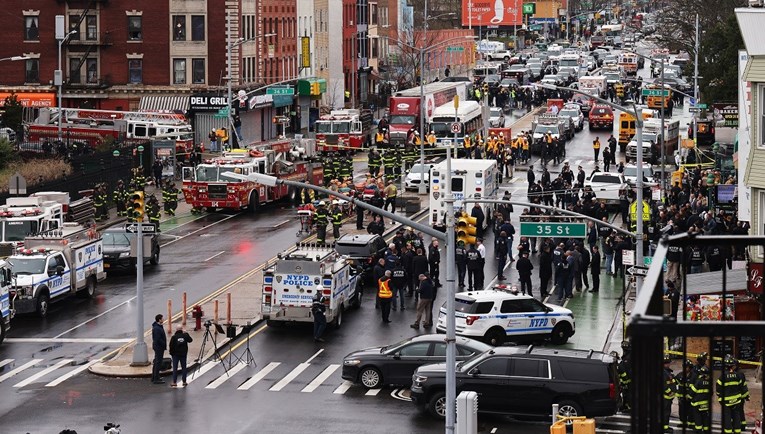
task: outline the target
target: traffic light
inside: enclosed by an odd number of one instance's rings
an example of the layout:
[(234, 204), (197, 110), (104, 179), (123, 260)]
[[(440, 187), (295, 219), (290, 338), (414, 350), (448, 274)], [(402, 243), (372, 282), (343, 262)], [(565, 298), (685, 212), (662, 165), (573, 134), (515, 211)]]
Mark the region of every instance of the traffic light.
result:
[(489, 87), (488, 83), (484, 83), (483, 86), (483, 90), (484, 94), (487, 94), (489, 91)]
[(310, 85), (310, 95), (319, 95), (321, 94), (320, 83), (318, 82), (311, 82)]
[(457, 234), (456, 232), (457, 241), (463, 241), (467, 245), (476, 243), (477, 223), (477, 219), (466, 214), (467, 213), (462, 213), (460, 217), (457, 220), (456, 228)]
[(136, 221), (143, 221), (144, 216), (145, 212), (145, 201), (144, 192), (133, 192), (131, 196), (132, 214), (132, 218)]

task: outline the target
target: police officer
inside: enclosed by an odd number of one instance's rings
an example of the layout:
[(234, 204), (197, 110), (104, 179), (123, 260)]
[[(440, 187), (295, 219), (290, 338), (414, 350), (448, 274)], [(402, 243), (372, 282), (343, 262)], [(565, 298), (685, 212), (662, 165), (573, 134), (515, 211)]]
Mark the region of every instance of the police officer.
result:
[(393, 294), (392, 308), (396, 311), (396, 306), (397, 298), (401, 311), (405, 310), (405, 295), (408, 277), (402, 261), (399, 259), (391, 271), (392, 274), (391, 279)]
[(159, 227), (161, 214), (160, 209), (159, 203), (157, 199), (154, 195), (150, 195), (148, 199), (146, 205), (146, 210), (149, 222), (155, 224), (158, 229)]
[(631, 409), (631, 378), (632, 374), (631, 369), (631, 345), (629, 341), (623, 341), (621, 345), (622, 347), (622, 357), (617, 367), (617, 371), (618, 375), (621, 392), (622, 402), (622, 412), (629, 412)]
[(378, 298), (382, 316), (383, 323), (390, 323), (389, 316), (391, 308), (391, 302), (393, 297), (393, 293), (390, 285), (391, 283), (392, 270), (386, 270), (384, 275), (378, 280)]
[(693, 411), (694, 427), (696, 434), (706, 434), (710, 432), (710, 399), (711, 383), (708, 368), (704, 365), (697, 369), (695, 373), (695, 380), (690, 386), (690, 400)]
[(314, 219), (317, 229), (317, 241), (324, 244), (326, 236), (326, 227), (328, 223), (328, 213), (326, 208), (326, 204), (324, 201), (320, 201), (314, 215)]
[(479, 284), (480, 274), (482, 272), (483, 262), (479, 252), (474, 244), (471, 244), (467, 252), (467, 262), (466, 266), (468, 274), (468, 290), (472, 291), (474, 288), (480, 290), (484, 288), (475, 286), (475, 284)]
[(324, 297), (320, 295), (323, 291), (323, 287), (321, 285), (316, 287), (316, 291), (311, 308), (311, 312), (314, 319), (314, 327), (313, 336), (315, 342), (324, 342), (322, 336), (326, 327), (326, 317), (325, 315), (326, 307), (324, 303)]
[(165, 213), (170, 216), (175, 216), (175, 211), (178, 205), (178, 191), (174, 183), (170, 180), (166, 181), (166, 182), (162, 192), (164, 209)]
[(669, 421), (672, 407), (672, 403), (676, 395), (677, 389), (677, 385), (672, 371), (670, 367), (671, 360), (668, 355), (664, 355), (663, 386), (663, 399), (662, 420), (664, 432), (670, 431)]
[[(726, 355), (723, 360), (725, 371), (716, 382), (716, 386), (718, 400), (722, 409), (722, 425), (724, 433), (739, 433), (742, 425), (740, 407), (742, 403), (742, 393), (748, 394), (748, 390), (744, 391), (740, 378), (736, 372), (736, 362), (731, 355)], [(744, 383), (743, 387), (746, 387)]]
[(459, 288), (465, 288), (465, 280), (467, 261), (467, 249), (465, 249), (465, 244), (463, 240), (458, 240), (455, 253), (455, 260), (457, 268)]
[(113, 193), (112, 198), (117, 210), (117, 216), (127, 216), (127, 211), (126, 202), (128, 198), (128, 194), (124, 184), (124, 182), (121, 178), (117, 183), (117, 185)]
[(338, 201), (334, 201), (330, 211), (330, 217), (332, 222), (333, 228), (333, 236), (336, 241), (340, 237), (340, 228), (342, 225), (343, 218), (343, 214)]

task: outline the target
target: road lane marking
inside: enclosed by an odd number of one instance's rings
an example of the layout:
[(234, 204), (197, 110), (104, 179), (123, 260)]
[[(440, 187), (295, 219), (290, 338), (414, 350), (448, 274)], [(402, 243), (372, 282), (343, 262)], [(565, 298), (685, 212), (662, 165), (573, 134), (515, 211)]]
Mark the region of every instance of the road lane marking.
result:
[(345, 394), (350, 388), (353, 384), (351, 381), (345, 380), (344, 381), (344, 382), (333, 391), (333, 394)]
[(410, 402), (413, 400), (409, 397), (404, 394), (409, 390), (404, 388), (399, 388), (401, 389), (395, 389), (391, 392), (391, 396), (395, 399), (401, 400), (403, 401)]
[(309, 364), (325, 350), (323, 349), (321, 349), (318, 351), (312, 356), (307, 360), (303, 363)]
[(365, 394), (365, 396), (374, 396), (378, 395), (381, 390), (382, 389), (379, 388), (375, 389), (369, 389)]
[[(248, 339), (243, 339), (236, 344), (232, 346), (225, 352), (221, 355), (221, 359), (225, 359), (228, 355), (246, 343)], [(255, 336), (267, 328), (267, 324), (263, 324), (261, 327), (256, 330), (249, 333), (249, 339)]]
[[(2, 367), (14, 361), (14, 359), (5, 359), (1, 361), (0, 362), (0, 367)], [(7, 342), (7, 339), (6, 340)]]
[(114, 310), (136, 299), (136, 295), (127, 300), (105, 311), (100, 314), (93, 317), (65, 331), (53, 337), (55, 338), (59, 338), (64, 335), (73, 331), (80, 327), (81, 327), (98, 318), (109, 313)]
[(10, 378), (35, 365), (43, 361), (43, 359), (34, 359), (6, 373), (0, 377), (0, 383), (1, 383)]
[(298, 376), (306, 369), (310, 366), (310, 363), (304, 363), (301, 363), (296, 367), (288, 374), (268, 390), (271, 391), (281, 391), (285, 387), (293, 380)]
[(304, 388), (300, 391), (307, 393), (312, 392), (316, 389), (328, 378), (341, 366), (338, 364), (331, 364), (326, 367), (322, 373), (318, 376), (310, 383)]
[(63, 382), (67, 380), (88, 369), (92, 365), (98, 362), (101, 359), (98, 359), (87, 362), (89, 363), (84, 364), (73, 370), (67, 373), (45, 385), (45, 387), (54, 387)]
[(56, 337), (52, 338), (7, 338), (4, 342), (13, 343), (81, 343), (95, 344), (126, 343), (131, 342), (134, 338), (63, 338)]
[(220, 251), (214, 255), (204, 260), (204, 262), (210, 261), (211, 260), (225, 253), (225, 251)]
[(227, 370), (228, 371), (217, 378), (217, 379), (206, 386), (205, 389), (215, 389), (221, 385), (230, 378), (237, 373), (249, 365), (243, 362), (240, 362)]
[(240, 390), (248, 390), (261, 380), (272, 371), (278, 367), (282, 363), (278, 362), (271, 362), (262, 369), (252, 377), (240, 385), (237, 389)]
[(68, 359), (63, 359), (54, 365), (49, 367), (42, 371), (12, 386), (15, 388), (20, 388), (32, 383), (54, 371), (66, 365), (70, 364), (74, 360)]
[(220, 363), (219, 361), (211, 361), (202, 365), (198, 370), (194, 371), (189, 379), (188, 378), (187, 384), (191, 383), (212, 369)]
[(180, 240), (188, 237), (204, 230), (211, 228), (211, 227), (231, 219), (239, 215), (240, 214), (234, 214), (226, 217), (218, 221), (212, 223), (201, 228), (195, 230), (178, 238), (161, 245), (160, 247), (164, 247), (174, 243)]
[(490, 433), (493, 434), (497, 432), (497, 428), (495, 426), (491, 431)]
[(272, 229), (277, 229), (286, 224), (290, 223), (291, 220), (286, 220), (284, 221), (273, 226), (272, 225)]

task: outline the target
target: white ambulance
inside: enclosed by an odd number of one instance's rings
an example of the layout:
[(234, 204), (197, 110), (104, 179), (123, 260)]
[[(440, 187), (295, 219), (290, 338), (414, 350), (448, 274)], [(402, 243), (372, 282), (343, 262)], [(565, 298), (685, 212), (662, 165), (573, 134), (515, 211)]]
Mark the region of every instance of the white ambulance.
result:
[[(474, 204), (463, 205), (464, 198), (496, 198), (499, 187), (499, 170), (496, 160), (470, 159), (452, 159), (451, 166), (452, 175), (451, 180), (451, 191), (455, 199), (454, 205), (455, 211), (462, 209), (470, 215)], [(429, 205), (431, 226), (440, 230), (445, 230), (445, 221), (444, 217), (446, 206), (444, 200), (446, 181), (446, 162), (444, 161), (431, 168), (430, 179), (430, 198)], [(495, 208), (494, 204), (481, 204), (485, 215), (484, 228), (488, 227)]]
[(326, 308), (325, 315), (328, 323), (332, 323), (336, 327), (341, 327), (343, 311), (352, 306), (359, 307), (361, 299), (361, 287), (360, 270), (355, 269), (348, 258), (337, 253), (331, 245), (320, 243), (299, 243), (296, 249), (280, 254), (272, 265), (266, 267), (263, 273), (264, 277), (262, 291), (262, 314), (268, 325), (277, 325), (292, 322), (313, 322), (311, 307), (316, 296), (323, 297)]

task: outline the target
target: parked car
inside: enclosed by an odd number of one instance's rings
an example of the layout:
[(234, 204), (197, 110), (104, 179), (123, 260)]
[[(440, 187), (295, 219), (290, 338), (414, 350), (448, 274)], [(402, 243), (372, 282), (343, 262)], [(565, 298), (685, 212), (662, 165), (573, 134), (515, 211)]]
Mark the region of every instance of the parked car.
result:
[(616, 172), (594, 172), (586, 179), (584, 184), (585, 188), (590, 187), (594, 193), (598, 201), (604, 202), (608, 205), (618, 205), (621, 203), (620, 196), (620, 191), (629, 187), (623, 174)]
[(429, 175), (430, 171), (434, 164), (428, 163), (421, 165), (418, 162), (411, 167), (406, 176), (404, 182), (406, 190), (418, 190), (421, 180), (423, 176), (426, 184), (426, 188), (429, 188)]
[[(135, 241), (137, 234), (127, 231), (126, 225), (109, 227), (102, 232), (103, 259), (105, 269), (122, 268), (131, 268), (137, 265)], [(153, 232), (154, 226), (144, 224), (143, 229), (144, 247), (143, 251), (144, 261), (156, 266), (159, 262), (160, 252), (159, 234)], [(152, 232), (148, 232), (151, 228)]]
[[(385, 385), (396, 385), (411, 386), (413, 372), (420, 366), (432, 363), (443, 363), (446, 359), (446, 345), (442, 334), (429, 334), (415, 336), (387, 346), (367, 348), (349, 353), (343, 360), (342, 378), (355, 383), (359, 383), (369, 389), (378, 388)], [(491, 349), (492, 347), (479, 341), (463, 337), (456, 337), (457, 361), (466, 360)]]
[(495, 128), (504, 127), (505, 123), (505, 118), (501, 107), (491, 107), (489, 110), (489, 126)]
[[(616, 368), (617, 362), (614, 357), (599, 351), (516, 346), (491, 349), (468, 360), (457, 364), (456, 373), (456, 385), (458, 394), (462, 391), (474, 391), (479, 394), (478, 411), (482, 413), (494, 413), (527, 416), (544, 416), (549, 418), (553, 404), (559, 404), (559, 415), (595, 417), (613, 415), (617, 412), (619, 391)], [(412, 376), (411, 396), (413, 404), (437, 418), (445, 418), (446, 363), (421, 365)]]
[(507, 61), (511, 59), (512, 56), (513, 58), (513, 53), (509, 50), (498, 50), (494, 52), (492, 52), (487, 54), (487, 60), (491, 61), (502, 60)]
[(354, 267), (361, 267), (364, 273), (365, 284), (372, 283), (372, 269), (377, 262), (379, 258), (382, 258), (387, 247), (385, 240), (381, 236), (374, 234), (361, 234), (359, 235), (347, 234), (340, 237), (335, 243), (335, 250), (341, 255), (348, 257)]

